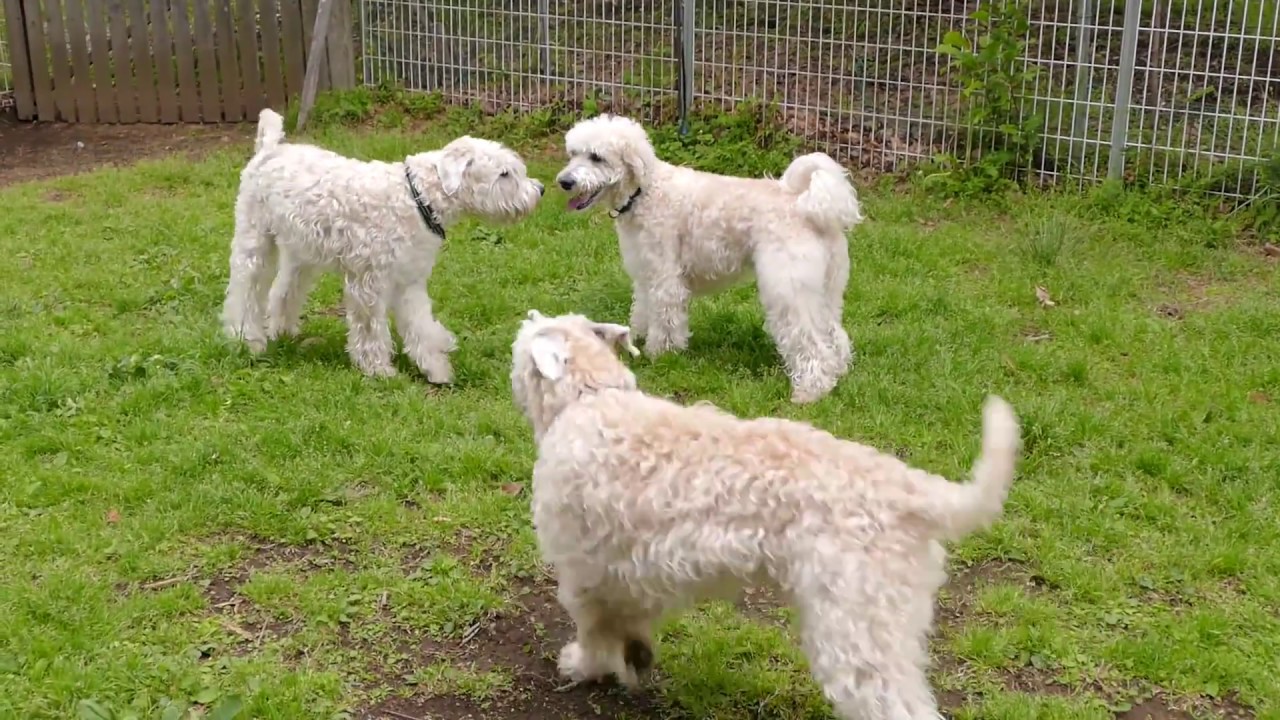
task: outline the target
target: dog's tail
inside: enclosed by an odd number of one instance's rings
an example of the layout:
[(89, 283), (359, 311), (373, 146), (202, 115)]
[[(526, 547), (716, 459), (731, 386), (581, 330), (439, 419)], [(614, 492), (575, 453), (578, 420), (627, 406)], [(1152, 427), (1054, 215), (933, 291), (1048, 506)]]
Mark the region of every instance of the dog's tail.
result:
[(856, 193), (845, 169), (827, 154), (816, 152), (796, 158), (789, 166), (779, 181), (786, 190), (798, 195), (795, 206), (812, 222), (821, 228), (838, 232), (845, 232), (864, 219)]
[(937, 486), (926, 488), (921, 509), (929, 522), (939, 530), (945, 540), (958, 540), (973, 532), (986, 528), (1000, 516), (1012, 481), (1021, 444), (1019, 421), (1012, 407), (1000, 397), (988, 396), (983, 408), (983, 429), (980, 455), (972, 470), (972, 480), (964, 485), (938, 478)]
[(268, 108), (262, 110), (259, 115), (255, 145), (255, 154), (273, 148), (285, 138), (283, 117), (278, 113)]

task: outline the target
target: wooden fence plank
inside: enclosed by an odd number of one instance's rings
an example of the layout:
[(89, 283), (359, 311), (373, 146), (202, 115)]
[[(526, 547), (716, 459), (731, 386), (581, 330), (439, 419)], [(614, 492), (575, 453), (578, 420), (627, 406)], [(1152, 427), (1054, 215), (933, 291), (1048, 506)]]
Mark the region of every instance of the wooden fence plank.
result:
[(44, 0), (46, 31), (46, 41), (49, 47), (54, 98), (59, 120), (73, 123), (76, 119), (75, 96), (71, 78), (71, 59), (65, 30), (62, 3), (58, 0)]
[(129, 0), (127, 11), (131, 34), (130, 47), (133, 57), (133, 66), (136, 77), (136, 89), (139, 118), (142, 123), (156, 123), (159, 119), (158, 100), (155, 77), (157, 59), (153, 58), (151, 50), (152, 42), (151, 35), (148, 30), (148, 14), (144, 6), (144, 0)]
[(86, 14), (90, 37), (94, 91), (100, 121), (106, 123), (119, 123), (116, 89), (112, 79), (112, 69), (110, 59), (106, 8), (103, 0), (86, 0)]
[(111, 49), (113, 61), (112, 68), (116, 86), (119, 121), (126, 124), (136, 123), (138, 119), (138, 101), (129, 53), (128, 28), (125, 10), (122, 0), (108, 0), (107, 4)]
[(257, 37), (260, 24), (264, 24), (269, 20), (264, 17), (259, 20), (255, 18), (255, 3), (251, 0), (238, 0), (236, 5), (237, 15), (237, 37), (239, 49), (240, 67), (243, 86), (243, 97), (247, 119), (256, 118), (263, 105), (263, 98), (261, 74), (261, 65), (258, 49)]
[(219, 67), (219, 83), (221, 90), (223, 116), (227, 121), (238, 122), (244, 118), (244, 104), (241, 89), (241, 81), (238, 61), (236, 56), (234, 24), (231, 15), (230, 0), (219, 0), (215, 5), (217, 26), (216, 33)]
[[(307, 52), (305, 59), (306, 66), (309, 67), (311, 62), (310, 50), (312, 46), (314, 27), (317, 14), (319, 0), (301, 0), (303, 16), (303, 46)], [(322, 54), (319, 60), (319, 79), (316, 91), (328, 90), (329, 73), (327, 59), (324, 53), (324, 47), (319, 49)]]
[[(201, 120), (199, 88), (196, 75), (196, 60), (191, 35), (191, 24), (186, 1), (173, 3), (172, 19), (175, 54), (177, 63), (178, 91), (182, 121), (194, 123)], [(165, 0), (151, 0), (164, 11)]]
[[(178, 123), (181, 118), (178, 102), (179, 87), (175, 79), (174, 50), (169, 29), (169, 19), (165, 0), (151, 0), (148, 4), (150, 13), (151, 29), (153, 38), (152, 47), (156, 69), (156, 89), (158, 94), (159, 120), (163, 123)], [(175, 3), (182, 6), (186, 3)]]
[(344, 2), (348, 0), (319, 0), (318, 9), (309, 46), (308, 61), (295, 129), (301, 131), (305, 128), (308, 116), (314, 102), (323, 70), (326, 53), (325, 48), (333, 7), (336, 2)]
[[(286, 83), (280, 42), (279, 11), (275, 0), (261, 0), (259, 15), (263, 47), (261, 51), (263, 60), (264, 83), (268, 106), (283, 113), (287, 100)], [(292, 4), (292, 0), (285, 0), (285, 4)]]
[(338, 0), (332, 8), (327, 40), (327, 55), (331, 89), (352, 89), (355, 85), (355, 66), (351, 4), (351, 0)]
[(44, 19), (40, 0), (25, 0), (22, 16), (24, 22), (29, 51), (30, 71), (34, 90), (36, 109), (35, 117), (43, 121), (53, 121), (56, 117), (56, 111), (45, 39)]
[(214, 26), (210, 18), (208, 0), (194, 0), (195, 7), (193, 31), (195, 36), (198, 53), (198, 72), (200, 93), (202, 100), (202, 121), (207, 123), (212, 122), (219, 122), (223, 119), (219, 95), (219, 76), (214, 47)]
[(76, 117), (79, 122), (96, 123), (98, 116), (94, 85), (91, 75), (91, 63), (89, 55), (89, 40), (84, 19), (84, 8), (82, 0), (66, 0), (66, 29), (70, 42), (73, 64), (72, 84), (76, 100)]
[(291, 97), (301, 93), (306, 63), (303, 46), (305, 34), (303, 28), (303, 15), (300, 0), (281, 0), (280, 5), (282, 24), (286, 84), (286, 95)]
[(6, 32), (10, 56), (16, 108), (19, 119), (32, 120), (36, 115), (36, 106), (27, 41), (22, 0), (3, 0), (2, 10), (6, 19)]

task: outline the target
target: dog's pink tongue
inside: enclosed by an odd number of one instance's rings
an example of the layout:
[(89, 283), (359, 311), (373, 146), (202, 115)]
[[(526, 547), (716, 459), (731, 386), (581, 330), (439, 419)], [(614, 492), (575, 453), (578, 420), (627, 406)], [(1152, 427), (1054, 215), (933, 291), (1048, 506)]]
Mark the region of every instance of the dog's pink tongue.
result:
[(584, 198), (581, 196), (571, 197), (568, 201), (568, 207), (571, 209), (577, 210), (581, 209), (582, 202)]

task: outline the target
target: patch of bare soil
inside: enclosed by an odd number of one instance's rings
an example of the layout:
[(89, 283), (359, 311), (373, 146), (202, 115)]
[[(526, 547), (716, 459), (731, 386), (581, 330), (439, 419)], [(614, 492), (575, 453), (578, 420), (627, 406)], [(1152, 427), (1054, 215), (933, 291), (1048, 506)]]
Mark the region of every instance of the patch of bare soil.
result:
[[(473, 665), (478, 672), (500, 667), (516, 678), (513, 689), (483, 702), (460, 696), (438, 696), (410, 691), (384, 700), (374, 707), (355, 713), (362, 720), (530, 720), (537, 719), (592, 720), (625, 716), (639, 719), (667, 717), (650, 694), (642, 692), (631, 695), (614, 686), (588, 684), (564, 690), (565, 681), (557, 675), (554, 658), (572, 635), (572, 626), (555, 598), (553, 588), (539, 587), (528, 590), (515, 601), (518, 609), (466, 633), (462, 641), (454, 644), (423, 643), (410, 656), (409, 668), (419, 668), (443, 661), (459, 665)], [(401, 679), (383, 678), (393, 688), (409, 687)]]
[(132, 591), (153, 592), (184, 582), (193, 582), (199, 585), (211, 611), (225, 631), (243, 641), (238, 652), (248, 652), (268, 639), (283, 637), (294, 631), (294, 624), (272, 616), (242, 594), (241, 589), (256, 572), (268, 570), (286, 570), (304, 576), (310, 573), (334, 567), (354, 568), (348, 547), (341, 545), (311, 545), (291, 546), (250, 539), (251, 552), (237, 564), (207, 579), (199, 579), (194, 572), (138, 585)]
[(178, 154), (194, 158), (223, 148), (251, 142), (256, 127), (251, 123), (206, 125), (120, 125), (16, 122), (0, 114), (0, 186), (81, 173), (109, 166), (126, 166), (142, 160)]

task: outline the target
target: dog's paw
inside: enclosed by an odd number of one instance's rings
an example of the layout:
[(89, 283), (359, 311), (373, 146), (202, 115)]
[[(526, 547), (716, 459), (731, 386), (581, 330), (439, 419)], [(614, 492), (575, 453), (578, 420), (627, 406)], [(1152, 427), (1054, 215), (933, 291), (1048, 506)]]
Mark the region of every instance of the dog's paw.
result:
[(637, 638), (631, 638), (626, 641), (624, 648), (624, 659), (627, 665), (634, 669), (638, 673), (645, 673), (652, 668), (654, 661), (654, 653), (650, 642)]
[(792, 391), (791, 402), (798, 405), (812, 404), (823, 398), (827, 393), (826, 391), (807, 389), (797, 389)]
[(578, 642), (570, 642), (560, 652), (557, 665), (560, 675), (576, 683), (580, 683), (595, 679), (591, 674), (586, 666), (587, 662), (586, 653)]
[(268, 328), (268, 338), (272, 340), (287, 338), (295, 338), (301, 333), (300, 326), (295, 324), (280, 326), (272, 326)]
[(429, 383), (437, 385), (447, 385), (453, 383), (453, 371), (450, 363), (446, 357), (442, 355), (430, 357), (423, 365), (422, 371)]
[(364, 374), (371, 378), (382, 379), (392, 378), (398, 376), (398, 371), (391, 365), (375, 366), (363, 369)]
[(260, 354), (266, 351), (268, 346), (269, 342), (266, 338), (246, 338), (244, 341), (250, 352), (254, 354)]

